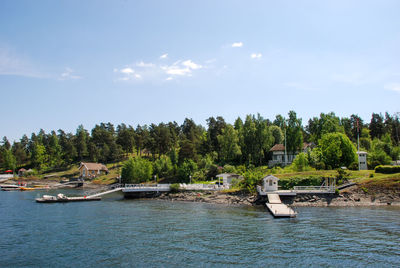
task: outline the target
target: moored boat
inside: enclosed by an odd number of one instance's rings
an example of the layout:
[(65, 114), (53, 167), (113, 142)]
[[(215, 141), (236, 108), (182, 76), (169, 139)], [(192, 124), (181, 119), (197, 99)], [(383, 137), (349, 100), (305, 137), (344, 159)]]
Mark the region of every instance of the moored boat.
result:
[(4, 185), (0, 185), (1, 190), (4, 191), (13, 191), (20, 190), (20, 186), (18, 185), (10, 185), (12, 184), (8, 185), (6, 184)]

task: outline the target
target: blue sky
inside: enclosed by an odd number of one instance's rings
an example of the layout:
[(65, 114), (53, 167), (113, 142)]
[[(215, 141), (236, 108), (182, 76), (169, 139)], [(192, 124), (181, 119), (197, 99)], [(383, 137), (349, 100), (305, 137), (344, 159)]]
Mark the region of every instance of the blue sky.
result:
[(316, 1), (150, 1), (17, 1), (5, 0), (0, 2), (0, 91), (1, 101), (0, 136), (18, 139), (42, 128), (46, 131), (61, 129), (74, 132), (80, 123), (90, 130), (99, 122), (125, 123), (133, 125), (175, 121), (181, 124), (186, 116), (205, 126), (207, 117), (222, 115), (230, 124), (239, 116), (259, 113), (266, 118), (273, 119), (278, 114), (287, 115), (289, 110), (295, 110), (305, 123), (311, 117), (332, 111), (341, 117), (357, 114), (369, 123), (372, 112), (399, 113), (400, 89), (400, 1)]

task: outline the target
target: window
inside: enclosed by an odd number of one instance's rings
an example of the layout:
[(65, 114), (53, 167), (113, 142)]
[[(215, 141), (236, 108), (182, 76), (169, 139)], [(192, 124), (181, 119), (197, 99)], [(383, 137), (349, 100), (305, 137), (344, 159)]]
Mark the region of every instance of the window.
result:
[(272, 186), (272, 180), (270, 178), (269, 182), (269, 186)]

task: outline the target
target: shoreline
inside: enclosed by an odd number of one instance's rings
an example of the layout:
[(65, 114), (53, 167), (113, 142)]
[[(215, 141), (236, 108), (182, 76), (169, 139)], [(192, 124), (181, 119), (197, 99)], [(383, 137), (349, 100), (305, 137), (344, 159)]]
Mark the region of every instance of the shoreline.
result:
[[(381, 191), (377, 191), (370, 193), (363, 192), (359, 186), (356, 185), (341, 191), (339, 195), (335, 194), (303, 194), (291, 197), (289, 196), (281, 196), (282, 203), (292, 207), (344, 207), (348, 206), (353, 207), (361, 207), (400, 206), (400, 191), (397, 189), (384, 189)], [(225, 193), (223, 192), (196, 192), (183, 191), (176, 193), (162, 193), (161, 195), (153, 198), (158, 200), (175, 201), (197, 202), (232, 205), (259, 206), (264, 206), (268, 199), (260, 196), (242, 192)]]
[[(282, 203), (292, 207), (344, 207), (348, 206), (353, 207), (359, 207), (400, 206), (400, 189), (396, 187), (390, 188), (373, 188), (366, 191), (363, 186), (355, 185), (348, 188), (341, 190), (339, 194), (300, 194), (296, 196), (281, 196)], [(162, 193), (157, 196), (151, 197), (152, 199), (170, 201), (177, 201), (194, 202), (218, 204), (223, 204), (233, 206), (264, 206), (268, 201), (267, 197), (261, 196), (243, 191), (234, 192), (214, 191), (180, 191), (173, 193), (172, 192)], [(99, 191), (107, 189), (107, 185), (97, 184), (87, 181), (83, 187), (78, 187), (67, 185), (63, 185), (57, 180), (35, 180), (23, 179), (22, 181), (32, 184), (46, 185), (51, 189), (61, 189), (94, 190)], [(19, 180), (9, 180), (7, 184), (15, 183)]]

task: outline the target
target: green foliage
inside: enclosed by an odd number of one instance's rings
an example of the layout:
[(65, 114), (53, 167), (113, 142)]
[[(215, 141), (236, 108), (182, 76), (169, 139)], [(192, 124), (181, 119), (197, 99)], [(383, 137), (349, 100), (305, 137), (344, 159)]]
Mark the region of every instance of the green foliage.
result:
[(318, 186), (322, 184), (324, 180), (324, 178), (320, 177), (308, 176), (310, 177), (293, 177), (286, 179), (281, 179), (279, 182), (280, 187), (285, 190), (293, 189), (294, 186)]
[(321, 113), (319, 118), (317, 117), (313, 117), (315, 118), (309, 120), (308, 124), (307, 129), (310, 135), (310, 140), (316, 143), (320, 140), (323, 135), (326, 134), (336, 132), (344, 133), (344, 128), (340, 124), (340, 119), (332, 112), (327, 114)]
[(228, 163), (232, 164), (236, 162), (237, 162), (241, 155), (241, 150), (239, 146), (239, 139), (237, 131), (234, 129), (232, 125), (228, 124), (223, 130), (222, 128), (221, 134), (217, 136), (218, 143), (219, 145), (220, 153), (219, 155), (222, 162), (223, 163)]
[(307, 155), (306, 153), (299, 153), (293, 161), (290, 168), (295, 171), (303, 171), (310, 170), (310, 167)]
[(124, 163), (122, 168), (121, 177), (121, 181), (124, 183), (139, 183), (149, 181), (152, 179), (153, 168), (152, 164), (149, 160), (139, 157), (135, 157), (137, 158), (131, 158)]
[(16, 159), (12, 153), (12, 151), (8, 149), (4, 149), (1, 154), (2, 154), (2, 161), (3, 159), (2, 167), (7, 170), (9, 169), (15, 171), (16, 167)]
[(180, 181), (184, 182), (188, 182), (190, 181), (190, 177), (191, 175), (193, 179), (195, 178), (194, 175), (198, 168), (196, 163), (193, 160), (189, 159), (190, 160), (185, 160), (183, 164), (178, 168), (178, 175), (180, 179)]
[(174, 168), (170, 159), (168, 156), (162, 155), (160, 158), (155, 161), (153, 165), (154, 169), (154, 174), (158, 175), (158, 177), (163, 178), (167, 178), (172, 176), (174, 172)]
[(240, 185), (242, 189), (245, 189), (252, 193), (254, 193), (256, 190), (256, 185), (260, 185), (264, 176), (264, 173), (259, 169), (253, 169), (251, 170), (247, 170), (244, 174), (244, 179), (241, 183), (241, 185)]
[(178, 183), (173, 183), (175, 184), (171, 184), (170, 187), (170, 191), (173, 193), (179, 192), (180, 190), (180, 184)]
[(234, 166), (230, 165), (229, 166), (228, 164), (223, 167), (223, 172), (226, 173), (236, 173), (236, 168)]
[(350, 175), (351, 174), (344, 169), (340, 168), (338, 168), (337, 171), (337, 179), (339, 180), (348, 179)]
[(338, 195), (340, 194), (340, 190), (339, 189), (335, 189), (335, 194)]
[(273, 138), (273, 144), (282, 144), (284, 140), (284, 136), (282, 131), (281, 128), (275, 125), (271, 125), (273, 126), (270, 126), (270, 131)]
[(289, 115), (288, 124), (286, 130), (286, 137), (287, 141), (286, 142), (287, 150), (288, 152), (293, 154), (298, 151), (302, 149), (303, 140), (302, 127), (302, 120), (299, 118), (297, 118), (296, 112), (290, 110)]
[(39, 170), (44, 170), (48, 167), (47, 162), (48, 156), (46, 152), (45, 146), (41, 144), (37, 143), (35, 143), (33, 147), (32, 153), (31, 160), (33, 167), (34, 167)]
[(358, 170), (359, 168), (359, 163), (358, 162), (354, 162), (350, 164), (348, 168), (348, 169), (353, 170)]
[(331, 169), (349, 165), (354, 162), (357, 161), (356, 148), (345, 134), (339, 133), (330, 133), (322, 136), (322, 138), (319, 143), (319, 146), (321, 154), (321, 159), (324, 164), (326, 168), (331, 168)]
[(388, 166), (380, 165), (376, 167), (375, 168), (375, 172), (378, 173), (389, 174), (400, 173), (400, 166)]
[(368, 189), (365, 187), (361, 187), (361, 189), (365, 194), (368, 193)]
[(386, 143), (383, 141), (377, 139), (373, 139), (371, 149), (367, 157), (368, 163), (369, 168), (374, 168), (379, 165), (386, 165), (390, 164), (392, 160), (391, 157), (386, 153), (389, 152), (390, 154), (390, 143)]

